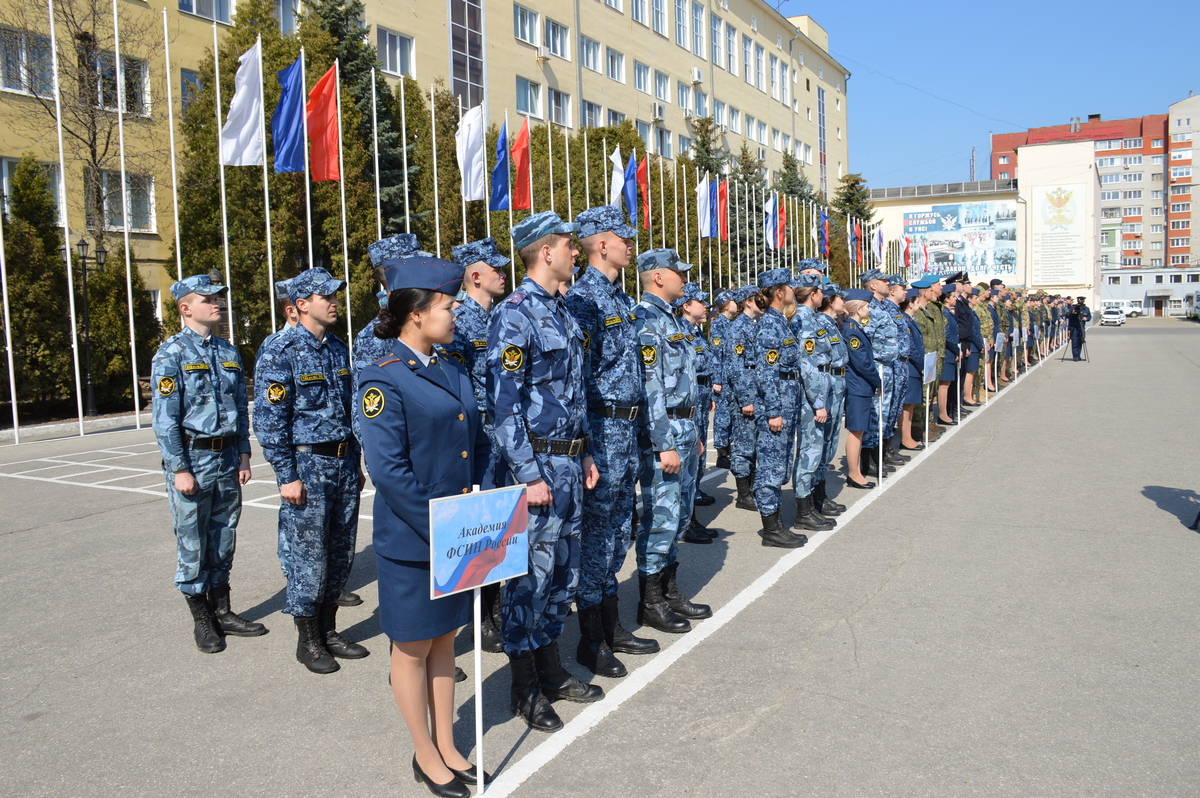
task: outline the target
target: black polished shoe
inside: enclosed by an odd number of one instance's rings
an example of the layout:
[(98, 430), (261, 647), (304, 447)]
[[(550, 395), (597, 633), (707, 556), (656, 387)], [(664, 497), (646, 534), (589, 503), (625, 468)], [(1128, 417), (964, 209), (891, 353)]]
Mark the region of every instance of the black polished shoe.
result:
[(716, 502), (716, 498), (698, 489), (695, 501), (695, 505), (700, 506), (710, 506)]
[(718, 455), (715, 465), (716, 468), (729, 470), (731, 468), (730, 447), (721, 447), (716, 450)]
[(761, 516), (763, 526), (762, 537), (762, 546), (789, 549), (801, 548), (808, 542), (807, 536), (800, 534), (794, 534), (784, 529), (780, 513), (778, 509), (774, 514), (767, 516)]
[(659, 643), (655, 639), (638, 637), (623, 627), (620, 621), (618, 596), (614, 595), (604, 598), (600, 605), (602, 626), (604, 630), (606, 641), (613, 652), (637, 655), (644, 655), (656, 653), (660, 650)]
[(219, 625), (223, 634), (228, 635), (251, 637), (267, 634), (268, 630), (263, 624), (251, 621), (233, 612), (230, 603), (230, 585), (226, 584), (212, 588), (209, 593), (213, 614)]
[(674, 613), (664, 598), (659, 572), (648, 576), (639, 573), (639, 585), (641, 597), (637, 609), (637, 623), (666, 633), (679, 634), (691, 631), (690, 621)]
[(739, 509), (748, 510), (757, 512), (757, 507), (753, 495), (753, 481), (751, 476), (741, 477), (735, 477), (735, 481), (737, 492), (737, 496), (735, 502), (735, 506)]
[(532, 730), (550, 733), (562, 729), (564, 724), (538, 686), (538, 675), (532, 652), (509, 657), (510, 670), (512, 675), (511, 700), (511, 709), (514, 714), (522, 718)]
[(468, 798), (471, 794), (463, 782), (458, 778), (457, 773), (448, 783), (440, 784), (433, 782), (421, 769), (414, 754), (412, 764), (415, 781), (419, 783), (423, 782), (432, 793), (440, 798)]
[[(455, 683), (460, 683), (466, 681), (468, 677), (466, 673), (460, 668), (456, 666), (455, 671)], [(390, 683), (390, 673), (389, 675), (389, 685)]]
[(872, 489), (875, 487), (875, 483), (870, 481), (863, 483), (857, 482), (848, 476), (845, 481), (846, 487), (850, 488), (866, 490), (867, 489)]
[(959, 422), (955, 420), (948, 420), (937, 419), (937, 423), (943, 426), (956, 426)]
[(834, 528), (837, 522), (820, 514), (816, 511), (812, 495), (796, 497), (796, 512), (792, 530), (797, 531), (823, 531)]
[(564, 700), (579, 703), (590, 703), (601, 700), (604, 696), (603, 689), (599, 686), (582, 682), (562, 667), (557, 641), (534, 650), (532, 655), (535, 663), (540, 691), (549, 701)]
[(711, 606), (704, 604), (694, 603), (679, 590), (677, 579), (678, 561), (664, 569), (660, 572), (662, 592), (665, 602), (676, 615), (689, 620), (704, 619), (712, 616)]
[[(477, 766), (471, 765), (467, 770), (456, 770), (447, 766), (450, 771), (462, 782), (467, 785), (478, 785)], [(492, 775), (484, 771), (484, 786), (492, 784)]]
[(363, 603), (362, 598), (357, 594), (343, 589), (335, 601), (338, 606), (345, 607), (357, 606)]
[(332, 673), (340, 669), (340, 665), (325, 647), (319, 617), (315, 616), (294, 616), (294, 621), (298, 634), (298, 639), (296, 655), (297, 660), (312, 672), (322, 674)]
[(711, 544), (715, 536), (709, 534), (706, 529), (698, 525), (694, 518), (681, 537), (684, 542), (699, 544)]
[(914, 451), (922, 451), (925, 449), (925, 445), (922, 443), (917, 443), (916, 446), (910, 447), (903, 444), (900, 444), (899, 448), (903, 450)]
[(336, 631), (336, 614), (339, 607), (336, 603), (322, 605), (320, 609), (319, 620), (326, 650), (335, 657), (346, 659), (357, 659), (369, 656), (369, 650), (357, 643), (349, 640)]
[(628, 674), (627, 669), (613, 653), (607, 641), (602, 622), (600, 605), (578, 609), (577, 615), (580, 627), (581, 635), (577, 648), (576, 661), (597, 675), (620, 679)]

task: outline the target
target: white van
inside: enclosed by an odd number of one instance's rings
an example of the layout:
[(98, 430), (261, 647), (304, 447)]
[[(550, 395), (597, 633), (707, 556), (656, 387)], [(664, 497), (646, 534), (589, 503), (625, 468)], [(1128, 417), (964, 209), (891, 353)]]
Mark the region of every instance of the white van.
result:
[(1111, 307), (1121, 309), (1125, 316), (1130, 318), (1139, 316), (1143, 314), (1141, 303), (1130, 300), (1102, 300), (1102, 307), (1106, 309)]

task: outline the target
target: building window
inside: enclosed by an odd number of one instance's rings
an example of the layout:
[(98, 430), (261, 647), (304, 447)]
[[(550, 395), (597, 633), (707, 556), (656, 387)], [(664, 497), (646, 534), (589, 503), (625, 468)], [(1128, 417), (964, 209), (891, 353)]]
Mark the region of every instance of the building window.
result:
[(1152, 258), (1150, 261), (1150, 267), (1160, 267), (1164, 264), (1162, 258)]
[(625, 83), (624, 58), (623, 54), (610, 48), (606, 48), (606, 75), (611, 79), (621, 83)]
[(655, 128), (656, 153), (662, 157), (668, 159), (672, 158), (672, 134), (668, 131), (662, 128)]
[(1164, 224), (1151, 224), (1150, 229), (1150, 234), (1160, 234), (1164, 232)]
[(1163, 165), (1163, 155), (1152, 155), (1150, 159), (1151, 165)]
[(1094, 142), (1094, 147), (1095, 151), (1102, 151), (1114, 149), (1121, 149), (1121, 139), (1116, 139), (1114, 140), (1098, 140)]
[[(1171, 203), (1170, 208), (1170, 213), (1186, 213), (1191, 211), (1191, 202), (1182, 202), (1180, 203)], [(1159, 209), (1159, 210), (1161, 214), (1161, 209)]]
[(451, 89), (465, 108), (472, 108), (482, 104), (484, 95), (483, 82), (483, 64), (484, 50), (482, 34), (483, 16), (482, 0), (450, 0), (451, 66)]
[(790, 135), (784, 134), (782, 136), (782, 151), (787, 152), (791, 152), (791, 148), (792, 144)]
[(549, 117), (551, 122), (564, 126), (569, 126), (570, 122), (570, 95), (553, 89), (548, 89), (549, 109)]
[(751, 140), (755, 140), (757, 128), (755, 118), (747, 113), (745, 117), (745, 136)]
[(199, 78), (196, 72), (191, 70), (181, 69), (180, 71), (181, 91), (180, 95), (181, 103), (181, 110), (185, 115), (188, 108), (201, 88)]
[(7, 90), (39, 96), (53, 96), (52, 64), (49, 38), (9, 28), (0, 28), (0, 86)]
[(1122, 233), (1137, 234), (1142, 233), (1142, 223), (1128, 223), (1122, 225)]
[(598, 42), (586, 37), (580, 36), (580, 63), (585, 68), (598, 73), (600, 69), (599, 56), (600, 46)]
[[(127, 174), (125, 198), (128, 206), (131, 232), (155, 233), (154, 196), (154, 184), (152, 176)], [(100, 189), (103, 194), (102, 203), (105, 229), (110, 230), (123, 230), (122, 206), (120, 188), (120, 172), (104, 170), (101, 174)], [(87, 222), (89, 229), (96, 229), (97, 225), (92, 210), (94, 202), (88, 201)], [(85, 185), (88, 192), (95, 190), (91, 181), (85, 173)]]
[(1190, 220), (1172, 220), (1170, 223), (1170, 230), (1179, 230), (1190, 229)]
[(287, 36), (295, 34), (297, 26), (297, 16), (299, 12), (299, 8), (294, 4), (296, 0), (275, 0), (274, 7), (275, 17), (279, 23), (281, 35)]
[(1127, 217), (1142, 216), (1142, 206), (1128, 206), (1123, 208), (1123, 212), (1122, 215)]
[(1122, 198), (1127, 200), (1134, 199), (1142, 199), (1142, 190), (1131, 190), (1123, 192)]
[(514, 4), (514, 37), (531, 45), (537, 45), (537, 14), (521, 6)]
[(697, 116), (703, 118), (708, 116), (708, 99), (707, 94), (699, 91), (694, 91), (694, 108)]
[(999, 175), (999, 179), (1003, 179), (1002, 180), (1011, 178), (1010, 177), (1010, 173), (1006, 171), (1004, 172), (1000, 172)]
[(1124, 156), (1122, 159), (1122, 165), (1127, 166), (1142, 165), (1142, 155), (1137, 155), (1135, 156)]
[(677, 98), (679, 107), (686, 110), (691, 110), (691, 91), (689, 86), (681, 82), (677, 82)]
[[(1139, 257), (1130, 257), (1126, 258), (1122, 258), (1122, 266), (1129, 267), (1140, 267), (1142, 264), (1142, 259)], [(1131, 282), (1132, 284), (1135, 278), (1131, 278)]]
[(1150, 209), (1150, 216), (1163, 216), (1163, 210), (1161, 206), (1152, 206)]
[(1151, 148), (1160, 148), (1164, 147), (1164, 138), (1157, 138), (1152, 139)]
[(1160, 200), (1163, 198), (1163, 194), (1162, 190), (1152, 190), (1150, 194), (1150, 199), (1156, 199)]
[(998, 164), (1004, 165), (1009, 163), (1010, 156), (1006, 155), (1002, 155), (998, 157)]
[(1155, 284), (1163, 284), (1164, 282), (1164, 275), (1159, 274), (1161, 275), (1155, 275)]
[(1193, 273), (1187, 275), (1187, 283), (1195, 283), (1200, 282), (1200, 274)]
[(588, 101), (583, 101), (581, 111), (581, 123), (583, 127), (598, 127), (600, 123), (602, 111), (601, 106)]
[[(1121, 218), (1121, 208), (1102, 208), (1102, 214), (1101, 218), (1106, 219)], [(1115, 197), (1110, 197), (1107, 199), (1119, 199), (1119, 196)], [(1118, 192), (1105, 192), (1108, 193), (1120, 193)]]
[(540, 118), (541, 114), (540, 97), (540, 84), (528, 80), (517, 76), (516, 80), (517, 88), (517, 109), (518, 113)]
[[(1122, 192), (1118, 190), (1101, 191), (1101, 201), (1111, 201), (1120, 200)], [(1119, 213), (1115, 214), (1119, 216)]]
[(665, 102), (669, 102), (669, 92), (670, 80), (668, 76), (655, 70), (655, 95), (658, 100)]
[(1127, 251), (1132, 250), (1136, 251), (1142, 249), (1141, 242), (1135, 239), (1131, 239), (1122, 241), (1122, 249)]
[(737, 33), (736, 28), (726, 23), (725, 27), (727, 68), (730, 74), (735, 76), (738, 74), (736, 50)]
[(675, 0), (675, 43), (684, 49), (688, 49), (688, 33), (687, 29), (688, 9), (688, 0)]
[(761, 46), (755, 44), (755, 86), (761, 91), (766, 91), (765, 58), (765, 49)]
[(1180, 237), (1176, 238), (1171, 238), (1168, 245), (1172, 248), (1179, 248), (1190, 247), (1190, 237)]
[(1143, 173), (1121, 173), (1122, 182), (1141, 182), (1143, 179)]
[(206, 19), (213, 20), (224, 23), (230, 23), (228, 0), (179, 0), (178, 7), (179, 11), (197, 15)]
[(1163, 243), (1160, 241), (1152, 241), (1149, 248), (1153, 251), (1162, 251), (1163, 247)]
[(813, 154), (812, 146), (808, 144), (804, 144), (804, 160), (806, 164), (811, 165), (813, 164), (813, 159), (812, 152)]
[(1121, 281), (1120, 276), (1110, 276), (1106, 279), (1108, 279), (1108, 285), (1120, 285)]
[(1172, 167), (1170, 171), (1172, 180), (1181, 178), (1190, 177), (1192, 173), (1191, 166), (1182, 166), (1180, 167)]
[(619, 126), (625, 121), (626, 115), (609, 108), (607, 116), (607, 124), (610, 126)]
[(1192, 132), (1185, 132), (1183, 133), (1178, 133), (1172, 134), (1171, 139), (1172, 143), (1187, 142), (1192, 141)]
[(788, 66), (781, 62), (780, 67), (781, 84), (780, 99), (782, 103), (786, 106), (791, 104), (790, 93), (789, 70)]
[(692, 143), (691, 139), (682, 135), (678, 136), (678, 152), (681, 156), (686, 155), (691, 155)]
[(605, 5), (618, 11), (622, 11), (621, 0), (604, 0)]
[(412, 66), (413, 39), (378, 26), (377, 31), (377, 46), (379, 59), (384, 72), (395, 75), (413, 75)]
[[(148, 68), (144, 60), (123, 57), (122, 75), (124, 80), (124, 113), (146, 116), (149, 112), (148, 81)], [(97, 100), (96, 106), (105, 110), (117, 110), (118, 94), (118, 78), (113, 54), (109, 52), (94, 53), (89, 59), (87, 52), (80, 52), (81, 59), (95, 63), (95, 88)]]
[(652, 6), (652, 29), (657, 33), (666, 36), (667, 27), (665, 7), (666, 0), (651, 0)]
[(1100, 244), (1103, 246), (1111, 246), (1113, 239), (1113, 231), (1109, 230), (1103, 230), (1100, 234)]
[[(48, 186), (56, 210), (55, 215), (55, 222), (61, 226), (62, 223), (59, 198), (61, 189), (57, 164), (43, 163), (41, 165), (45, 173), (48, 182)], [(0, 191), (3, 197), (4, 207), (7, 211), (9, 200), (11, 196), (11, 179), (21, 160), (5, 158), (0, 160)]]
[(1141, 137), (1137, 138), (1123, 139), (1123, 149), (1141, 149), (1143, 146), (1143, 141)]
[(1170, 283), (1175, 284), (1181, 284), (1183, 281), (1183, 275), (1175, 274), (1170, 276)]
[(1112, 184), (1121, 182), (1121, 175), (1117, 174), (1108, 174), (1099, 176), (1102, 184)]
[(729, 107), (729, 127), (732, 132), (740, 134), (741, 132), (741, 114), (740, 110), (734, 107)]
[(762, 121), (757, 121), (757, 128), (758, 134), (757, 139), (760, 144), (765, 145), (767, 144), (767, 133), (768, 127), (766, 123)]
[(1172, 196), (1181, 195), (1189, 195), (1191, 192), (1191, 185), (1182, 185), (1178, 186), (1171, 186), (1170, 192)]
[(726, 115), (725, 111), (726, 107), (722, 101), (714, 101), (714, 122), (718, 125), (726, 125)]
[(1151, 178), (1152, 182), (1162, 182), (1163, 177), (1163, 173), (1152, 173)]
[(769, 58), (770, 96), (777, 101), (780, 97), (779, 86), (779, 60), (773, 53)]
[(753, 72), (752, 49), (752, 40), (747, 36), (743, 35), (742, 40), (742, 59), (743, 75), (746, 82), (753, 84), (754, 75)]
[(1191, 264), (1190, 256), (1185, 254), (1186, 255), (1170, 255), (1170, 262), (1172, 266), (1185, 266)]
[(1142, 275), (1131, 275), (1129, 279), (1130, 285), (1141, 285), (1143, 281)]
[(570, 61), (569, 44), (569, 29), (553, 20), (547, 19), (545, 29), (545, 43), (551, 54)]
[(705, 49), (704, 34), (705, 30), (704, 19), (704, 13), (705, 9), (703, 4), (696, 2), (692, 2), (692, 50), (693, 54), (703, 59), (705, 56)]
[(1179, 299), (1171, 298), (1168, 302), (1168, 310), (1182, 310), (1183, 306), (1183, 300)]
[(635, 81), (635, 89), (648, 94), (650, 93), (650, 69), (647, 65), (634, 61)]
[(631, 13), (634, 21), (643, 25), (648, 25), (646, 0), (631, 0)]
[(1118, 159), (1115, 157), (1102, 157), (1096, 159), (1096, 164), (1098, 168), (1112, 167), (1117, 165)]
[(712, 50), (711, 57), (712, 64), (717, 67), (723, 68), (725, 63), (722, 44), (723, 42), (723, 21), (715, 15), (710, 15), (710, 38)]

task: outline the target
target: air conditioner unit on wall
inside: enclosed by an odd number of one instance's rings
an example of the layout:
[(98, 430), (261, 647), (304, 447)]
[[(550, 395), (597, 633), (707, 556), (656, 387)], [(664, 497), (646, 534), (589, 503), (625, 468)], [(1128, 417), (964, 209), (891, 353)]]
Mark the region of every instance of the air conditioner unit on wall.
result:
[(550, 57), (550, 52), (548, 46), (542, 45), (537, 47), (537, 61), (548, 61)]
[(758, 147), (758, 159), (761, 161), (765, 161), (767, 157), (767, 147)]
[(684, 109), (683, 114), (685, 120), (689, 120), (693, 119), (693, 112), (689, 109)]
[(665, 114), (665, 108), (663, 104), (658, 102), (652, 103), (652, 122), (659, 122), (663, 121)]
[(727, 124), (721, 124), (719, 127), (720, 131), (722, 134), (726, 134), (729, 132), (729, 128)]
[(699, 84), (703, 82), (703, 71), (699, 68), (693, 67), (691, 71), (691, 82), (694, 84)]

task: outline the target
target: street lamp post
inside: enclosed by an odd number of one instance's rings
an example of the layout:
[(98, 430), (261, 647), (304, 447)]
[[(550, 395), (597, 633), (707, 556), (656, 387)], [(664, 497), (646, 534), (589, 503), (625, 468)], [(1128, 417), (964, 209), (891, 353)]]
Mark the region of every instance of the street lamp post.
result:
[[(85, 335), (86, 399), (86, 416), (93, 417), (97, 415), (92, 366), (90, 340), (90, 322), (88, 284), (87, 280), (90, 269), (88, 265), (89, 243), (81, 237), (76, 246), (81, 265), (83, 296), (83, 308)], [(96, 265), (94, 271), (102, 273), (107, 257), (107, 252), (102, 243), (96, 249), (94, 257)]]

